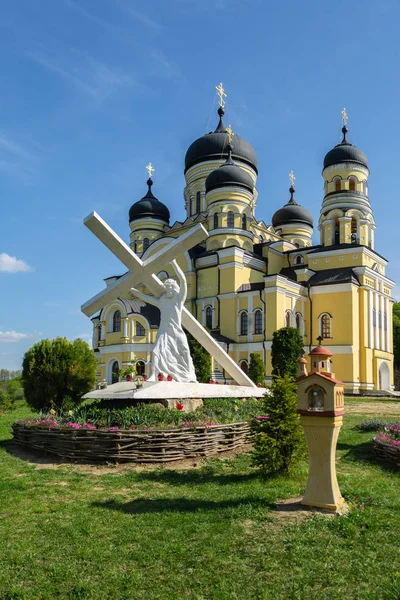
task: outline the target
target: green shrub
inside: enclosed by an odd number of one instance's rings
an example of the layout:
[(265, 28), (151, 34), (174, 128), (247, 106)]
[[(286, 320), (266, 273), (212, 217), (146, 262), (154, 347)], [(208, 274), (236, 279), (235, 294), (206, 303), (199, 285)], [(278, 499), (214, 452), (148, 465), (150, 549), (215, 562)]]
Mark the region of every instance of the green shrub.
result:
[(23, 389), (21, 379), (21, 377), (17, 377), (13, 379), (3, 379), (0, 383), (0, 413), (15, 410), (19, 406), (23, 405), (25, 401)]
[(293, 465), (305, 454), (305, 441), (297, 410), (297, 392), (296, 385), (288, 374), (284, 377), (275, 377), (271, 387), (271, 395), (265, 395), (263, 402), (263, 418), (253, 420), (254, 443), (253, 458), (254, 464), (260, 467), (264, 472), (288, 472)]
[(211, 357), (209, 353), (205, 349), (191, 334), (187, 332), (186, 334), (187, 336), (189, 347), (193, 362), (197, 379), (201, 383), (209, 383), (211, 376)]
[(262, 358), (259, 353), (250, 353), (250, 362), (249, 367), (248, 374), (250, 378), (256, 385), (261, 384), (259, 385), (264, 385), (265, 377), (265, 367)]
[(75, 406), (81, 402), (82, 396), (93, 388), (96, 376), (97, 362), (94, 353), (83, 340), (78, 339), (71, 342), (64, 338), (58, 338), (54, 340), (43, 340), (34, 345), (26, 352), (23, 362), (23, 372), (22, 379), (27, 403), (33, 408), (39, 410), (47, 410), (52, 409), (61, 410)]
[(271, 350), (272, 372), (273, 375), (283, 377), (288, 374), (294, 379), (297, 377), (298, 363), (304, 343), (301, 334), (296, 328), (286, 327), (273, 332), (273, 337)]
[(363, 421), (355, 426), (354, 428), (359, 430), (362, 431), (376, 431), (380, 430), (389, 425), (394, 424), (387, 421), (380, 419), (369, 419)]

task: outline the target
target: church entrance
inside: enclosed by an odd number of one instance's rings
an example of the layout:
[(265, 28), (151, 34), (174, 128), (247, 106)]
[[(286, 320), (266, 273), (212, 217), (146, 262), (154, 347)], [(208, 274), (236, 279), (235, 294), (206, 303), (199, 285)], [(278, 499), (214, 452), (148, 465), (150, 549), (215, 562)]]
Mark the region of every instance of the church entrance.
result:
[(379, 371), (379, 389), (382, 390), (389, 390), (391, 389), (390, 378), (390, 371), (387, 362), (383, 362), (380, 364)]
[(118, 361), (114, 361), (112, 364), (111, 373), (111, 383), (113, 384), (118, 382), (119, 380), (119, 365)]

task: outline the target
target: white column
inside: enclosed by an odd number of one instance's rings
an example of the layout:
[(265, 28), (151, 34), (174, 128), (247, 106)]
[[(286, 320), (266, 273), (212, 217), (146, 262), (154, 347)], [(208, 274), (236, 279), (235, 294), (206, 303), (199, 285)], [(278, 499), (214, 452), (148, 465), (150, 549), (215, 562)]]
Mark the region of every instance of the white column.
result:
[(382, 294), (380, 296), (380, 301), (381, 321), (381, 345), (380, 349), (385, 351), (386, 346), (385, 339), (384, 318), (384, 298)]
[(123, 337), (128, 337), (128, 318), (126, 317), (127, 318), (123, 318)]
[(372, 290), (369, 290), (369, 347), (374, 350), (374, 343), (373, 318), (373, 294)]
[(374, 302), (376, 319), (375, 320), (376, 323), (375, 328), (375, 347), (376, 349), (380, 349), (379, 325), (379, 297), (377, 292), (374, 292)]
[(101, 340), (104, 341), (105, 339), (105, 322), (102, 322), (101, 325)]
[(386, 351), (388, 352), (392, 352), (391, 343), (391, 329), (390, 308), (390, 302), (388, 297), (386, 297), (385, 300), (385, 305), (386, 321), (387, 325), (386, 336)]

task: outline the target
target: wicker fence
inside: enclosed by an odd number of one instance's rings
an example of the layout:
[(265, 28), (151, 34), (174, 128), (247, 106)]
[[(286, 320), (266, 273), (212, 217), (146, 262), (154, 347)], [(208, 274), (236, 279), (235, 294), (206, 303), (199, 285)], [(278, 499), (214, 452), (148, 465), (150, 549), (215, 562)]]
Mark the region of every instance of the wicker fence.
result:
[(378, 459), (383, 460), (389, 462), (394, 465), (398, 468), (400, 468), (400, 446), (393, 446), (385, 442), (377, 440), (373, 440), (373, 451), (375, 455)]
[(26, 448), (43, 451), (67, 459), (93, 463), (110, 461), (114, 462), (161, 463), (195, 457), (207, 457), (222, 452), (236, 449), (245, 443), (250, 433), (250, 426), (248, 421), (207, 427), (198, 427), (191, 429), (136, 431), (119, 430), (115, 431), (60, 429), (48, 429), (16, 423), (13, 426), (14, 442)]

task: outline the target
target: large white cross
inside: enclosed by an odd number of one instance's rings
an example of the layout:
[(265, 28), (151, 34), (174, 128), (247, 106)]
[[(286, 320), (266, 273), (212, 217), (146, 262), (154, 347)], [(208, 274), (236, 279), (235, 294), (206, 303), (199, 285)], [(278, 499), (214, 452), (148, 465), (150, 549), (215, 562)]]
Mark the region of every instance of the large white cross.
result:
[[(82, 312), (89, 317), (117, 298), (127, 296), (132, 288), (142, 284), (147, 288), (157, 297), (164, 293), (164, 286), (153, 272), (158, 272), (180, 254), (188, 250), (209, 236), (204, 227), (200, 224), (185, 233), (177, 239), (172, 239), (167, 245), (145, 260), (141, 260), (121, 238), (117, 235), (97, 213), (93, 211), (83, 222), (113, 254), (124, 264), (128, 272), (111, 285), (93, 297), (81, 307)], [(184, 306), (182, 314), (182, 325), (191, 333), (239, 385), (255, 387), (253, 382), (202, 326), (192, 314)]]

